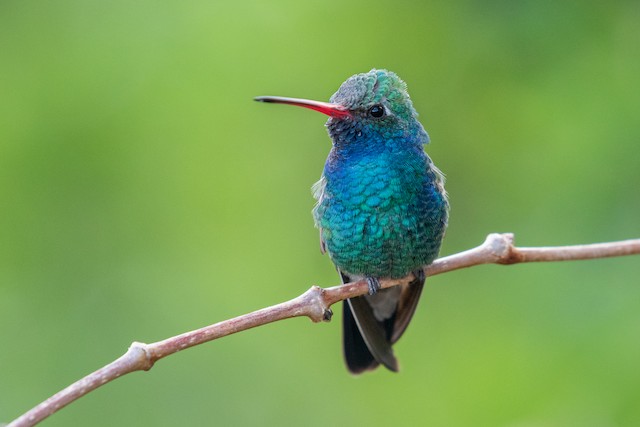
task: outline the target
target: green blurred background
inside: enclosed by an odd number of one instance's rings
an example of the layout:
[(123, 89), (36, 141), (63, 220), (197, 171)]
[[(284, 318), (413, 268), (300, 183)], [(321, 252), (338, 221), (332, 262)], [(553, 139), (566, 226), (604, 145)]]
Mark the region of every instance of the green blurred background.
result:
[[(447, 176), (452, 212), (442, 254), (451, 254), (479, 244), (489, 232), (515, 232), (518, 244), (529, 246), (596, 242), (640, 237), (640, 4), (636, 2), (489, 1), (485, 2), (194, 1), (179, 2), (129, 1), (5, 1), (0, 2), (0, 422), (12, 419), (70, 383), (122, 354), (133, 340), (151, 342), (294, 297), (312, 285), (333, 286), (339, 281), (327, 256), (321, 256), (310, 213), (313, 203), (309, 188), (318, 179), (330, 146), (321, 115), (306, 110), (254, 103), (253, 95), (277, 95), (327, 99), (348, 76), (376, 67), (394, 70), (405, 80), (432, 142), (427, 151)], [(408, 333), (395, 348), (403, 369), (397, 376), (382, 370), (355, 378), (346, 373), (341, 356), (339, 306), (333, 322), (316, 326), (301, 318), (266, 326), (182, 352), (158, 363), (150, 373), (134, 373), (88, 395), (44, 422), (49, 426), (293, 425), (568, 426), (640, 426), (640, 257), (573, 263), (478, 267), (429, 279), (421, 306)]]

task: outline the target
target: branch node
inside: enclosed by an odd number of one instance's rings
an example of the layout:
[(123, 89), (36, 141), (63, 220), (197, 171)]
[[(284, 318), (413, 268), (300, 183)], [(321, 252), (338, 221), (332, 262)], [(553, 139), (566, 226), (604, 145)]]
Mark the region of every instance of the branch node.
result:
[(147, 343), (145, 343), (134, 341), (130, 346), (125, 356), (127, 358), (132, 360), (134, 365), (145, 371), (149, 370), (154, 366), (155, 361), (148, 349)]
[(306, 315), (315, 323), (324, 321), (327, 322), (331, 320), (332, 314), (329, 304), (327, 304), (325, 297), (325, 289), (315, 285), (314, 285), (302, 295), (303, 300), (306, 301), (305, 307)]
[(514, 237), (513, 233), (490, 233), (487, 237), (483, 246), (487, 247), (488, 250), (495, 263), (504, 265), (516, 263), (521, 261), (521, 257), (514, 246)]
[(487, 236), (485, 241), (483, 245), (488, 250), (490, 257), (495, 261), (493, 262), (498, 262), (504, 258), (508, 250), (508, 243), (503, 234), (492, 233)]

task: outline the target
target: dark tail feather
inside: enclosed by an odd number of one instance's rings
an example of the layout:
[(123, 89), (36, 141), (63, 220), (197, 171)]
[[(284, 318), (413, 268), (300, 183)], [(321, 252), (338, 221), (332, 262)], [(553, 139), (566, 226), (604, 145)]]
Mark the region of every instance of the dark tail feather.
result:
[(391, 335), (391, 343), (396, 343), (405, 331), (417, 307), (425, 282), (426, 277), (423, 270), (420, 270), (413, 272), (415, 278), (407, 287), (403, 289), (399, 300), (393, 327), (393, 332)]
[[(357, 297), (346, 300), (343, 304), (343, 345), (345, 360), (348, 368), (351, 373), (357, 374), (374, 369), (381, 363), (393, 371), (398, 371), (398, 365), (391, 346), (391, 337), (393, 333), (394, 317), (381, 322), (376, 319), (372, 309), (364, 297)], [(351, 278), (341, 273), (343, 283), (349, 282)]]
[[(401, 336), (406, 329), (414, 313), (425, 282), (424, 272), (421, 270), (413, 273), (416, 278), (407, 286), (403, 286), (397, 302), (396, 311), (392, 317), (382, 320), (376, 319), (372, 308), (364, 297), (357, 297), (345, 301), (343, 307), (343, 344), (345, 360), (348, 368), (351, 373), (357, 374), (374, 369), (381, 363), (386, 367), (394, 372), (398, 372), (398, 363), (393, 353), (392, 346)], [(342, 274), (343, 284), (351, 280), (346, 275)], [(387, 290), (380, 290), (376, 297), (382, 297)]]
[(362, 337), (347, 301), (343, 302), (343, 345), (345, 361), (349, 371), (354, 374), (359, 374), (366, 371), (375, 369), (379, 364), (372, 355)]
[[(375, 318), (374, 311), (367, 300), (363, 297), (357, 297), (346, 300), (349, 306), (358, 330), (365, 345), (364, 349), (369, 351), (375, 361), (382, 364), (390, 370), (396, 372), (398, 371), (398, 363), (393, 353), (390, 338), (393, 332), (393, 318), (395, 314), (389, 319), (381, 320)], [(388, 290), (381, 290), (375, 296), (379, 298), (385, 298), (384, 294)]]

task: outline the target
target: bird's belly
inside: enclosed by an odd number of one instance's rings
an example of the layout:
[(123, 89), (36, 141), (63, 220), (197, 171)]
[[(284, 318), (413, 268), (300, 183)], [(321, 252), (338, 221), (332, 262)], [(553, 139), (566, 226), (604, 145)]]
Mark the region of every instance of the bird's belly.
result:
[(444, 229), (441, 212), (436, 206), (436, 201), (425, 198), (403, 203), (385, 200), (380, 203), (380, 197), (372, 196), (356, 206), (335, 199), (322, 203), (317, 210), (320, 217), (316, 218), (321, 228), (325, 246), (332, 260), (340, 270), (350, 275), (399, 278), (433, 261), (438, 253)]

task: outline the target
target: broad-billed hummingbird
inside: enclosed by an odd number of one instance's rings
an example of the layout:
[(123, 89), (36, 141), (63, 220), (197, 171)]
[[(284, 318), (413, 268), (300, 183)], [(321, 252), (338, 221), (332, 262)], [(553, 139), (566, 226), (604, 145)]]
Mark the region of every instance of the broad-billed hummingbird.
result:
[[(320, 232), (321, 250), (328, 253), (345, 283), (366, 278), (370, 294), (346, 300), (343, 311), (343, 347), (347, 367), (353, 374), (373, 369), (381, 364), (393, 371), (398, 371), (398, 364), (391, 347), (403, 334), (416, 308), (425, 280), (424, 267), (437, 257), (448, 220), (448, 204), (443, 175), (434, 165), (422, 147), (430, 141), (428, 135), (419, 121), (403, 81), (394, 72), (374, 69), (367, 73), (353, 75), (342, 84), (329, 103), (302, 99), (266, 96), (254, 98), (259, 101), (294, 105), (313, 109), (329, 116), (326, 126), (333, 143), (321, 177), (312, 189), (317, 202), (312, 213)], [(409, 284), (380, 289), (379, 280), (403, 278), (413, 273), (413, 278)]]

